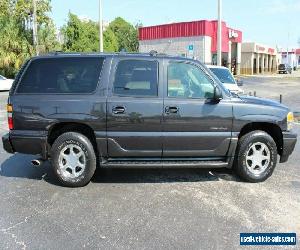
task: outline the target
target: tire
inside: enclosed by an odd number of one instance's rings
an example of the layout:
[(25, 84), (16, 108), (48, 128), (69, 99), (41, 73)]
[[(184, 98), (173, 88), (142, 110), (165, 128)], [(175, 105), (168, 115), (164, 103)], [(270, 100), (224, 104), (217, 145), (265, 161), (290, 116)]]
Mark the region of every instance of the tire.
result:
[(85, 136), (79, 133), (75, 132), (68, 132), (61, 135), (57, 138), (52, 146), (51, 151), (51, 163), (54, 170), (55, 174), (60, 182), (63, 186), (74, 187), (81, 187), (87, 185), (90, 181), (95, 171), (97, 162), (95, 152), (92, 144), (89, 139)]
[(277, 147), (275, 142), (271, 136), (263, 131), (257, 130), (249, 133), (245, 135), (239, 140), (237, 148), (236, 155), (233, 168), (239, 177), (246, 181), (255, 183), (258, 182), (262, 182), (269, 178), (272, 174), (276, 166), (277, 162)]

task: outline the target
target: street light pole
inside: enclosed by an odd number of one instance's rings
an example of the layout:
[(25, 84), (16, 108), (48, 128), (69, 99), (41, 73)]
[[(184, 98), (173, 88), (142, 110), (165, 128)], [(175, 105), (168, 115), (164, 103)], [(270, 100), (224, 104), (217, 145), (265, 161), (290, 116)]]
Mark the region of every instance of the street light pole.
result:
[(102, 0), (99, 0), (99, 40), (100, 48), (100, 52), (103, 52), (103, 20), (102, 5)]
[(36, 0), (33, 0), (33, 42), (36, 52), (37, 55), (39, 55), (38, 44), (38, 38), (37, 21), (37, 11)]
[(222, 0), (218, 0), (218, 24), (217, 41), (217, 65), (220, 66), (221, 66), (222, 62)]

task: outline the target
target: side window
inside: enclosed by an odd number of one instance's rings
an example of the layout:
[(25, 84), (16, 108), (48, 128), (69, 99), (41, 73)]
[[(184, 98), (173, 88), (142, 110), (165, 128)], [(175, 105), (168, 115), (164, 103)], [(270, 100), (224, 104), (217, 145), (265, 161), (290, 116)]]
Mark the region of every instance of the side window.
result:
[(96, 89), (99, 79), (104, 60), (104, 58), (94, 57), (74, 57), (58, 58), (52, 57), (54, 58), (42, 58), (32, 61), (23, 76), (16, 93), (62, 93), (66, 94), (85, 93), (91, 93)]
[(195, 66), (191, 64), (179, 62), (173, 62), (168, 65), (168, 96), (176, 98), (212, 98), (214, 89), (210, 79), (206, 75), (202, 70)]
[(154, 61), (138, 60), (123, 60), (118, 63), (115, 78), (113, 89), (114, 94), (128, 96), (158, 96), (158, 62)]

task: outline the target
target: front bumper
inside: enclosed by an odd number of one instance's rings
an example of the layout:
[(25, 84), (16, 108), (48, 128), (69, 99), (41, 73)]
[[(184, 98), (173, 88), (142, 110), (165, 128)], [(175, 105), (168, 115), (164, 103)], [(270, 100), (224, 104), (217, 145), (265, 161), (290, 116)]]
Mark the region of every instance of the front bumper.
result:
[(280, 163), (282, 163), (287, 162), (289, 157), (292, 153), (294, 150), (297, 140), (297, 135), (289, 132), (283, 132), (283, 144), (282, 153), (280, 159)]

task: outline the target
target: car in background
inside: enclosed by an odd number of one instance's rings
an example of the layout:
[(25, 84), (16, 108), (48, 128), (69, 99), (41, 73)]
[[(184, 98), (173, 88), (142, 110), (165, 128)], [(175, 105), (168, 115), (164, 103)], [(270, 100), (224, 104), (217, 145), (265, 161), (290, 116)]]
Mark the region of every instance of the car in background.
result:
[(286, 64), (280, 64), (278, 67), (278, 73), (281, 74), (281, 73), (288, 74), (288, 73), (291, 74), (292, 72), (292, 67), (290, 65)]
[(238, 86), (242, 86), (242, 81), (236, 81), (232, 74), (227, 67), (212, 65), (207, 65), (207, 66), (214, 74), (224, 85), (229, 91), (235, 94), (244, 94), (244, 91)]
[(5, 78), (4, 76), (0, 75), (0, 91), (9, 91), (12, 85), (14, 80)]

